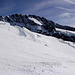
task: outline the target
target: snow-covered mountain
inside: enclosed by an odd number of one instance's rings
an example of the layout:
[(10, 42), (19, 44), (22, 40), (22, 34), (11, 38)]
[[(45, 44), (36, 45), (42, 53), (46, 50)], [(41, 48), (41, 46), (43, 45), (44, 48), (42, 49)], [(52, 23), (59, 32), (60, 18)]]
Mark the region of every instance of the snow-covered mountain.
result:
[[(33, 17), (27, 16), (25, 16), (29, 18), (27, 19), (25, 18), (24, 22), (20, 22), (22, 21), (21, 19), (23, 18), (11, 18), (12, 14), (11, 16), (7, 16), (9, 20), (9, 22), (6, 17), (1, 16), (0, 19), (1, 20), (0, 23), (0, 75), (75, 75), (75, 44), (73, 40), (73, 42), (69, 41), (65, 41), (61, 39), (55, 38), (57, 37), (51, 37), (57, 33), (64, 34), (60, 36), (68, 35), (71, 39), (72, 36), (75, 37), (75, 32), (70, 30), (60, 29), (62, 28), (56, 28), (54, 25), (50, 24), (46, 26), (46, 22), (49, 20), (45, 21), (46, 20), (40, 20)], [(25, 15), (17, 15), (22, 17)], [(16, 17), (15, 15), (14, 17)], [(13, 21), (10, 21), (11, 20)], [(48, 26), (50, 27), (47, 27)], [(38, 33), (35, 33), (36, 32)], [(45, 35), (42, 35), (43, 34)], [(49, 36), (46, 36), (47, 35)]]
[[(21, 27), (24, 27), (34, 32), (36, 32), (44, 35), (51, 36), (61, 39), (66, 40), (64, 41), (68, 41), (75, 42), (75, 34), (74, 34), (70, 32), (75, 32), (75, 28), (67, 26), (63, 26), (53, 22), (54, 21), (47, 20), (46, 18), (37, 16), (35, 15), (27, 15), (29, 16), (25, 15), (21, 15), (23, 14), (17, 15), (19, 14), (14, 14), (12, 15), (7, 16), (3, 17), (5, 16), (0, 16), (0, 21), (8, 22), (12, 25), (14, 26), (17, 25)], [(62, 32), (62, 30), (65, 30), (65, 33)], [(60, 31), (56, 30), (58, 29), (62, 29)]]

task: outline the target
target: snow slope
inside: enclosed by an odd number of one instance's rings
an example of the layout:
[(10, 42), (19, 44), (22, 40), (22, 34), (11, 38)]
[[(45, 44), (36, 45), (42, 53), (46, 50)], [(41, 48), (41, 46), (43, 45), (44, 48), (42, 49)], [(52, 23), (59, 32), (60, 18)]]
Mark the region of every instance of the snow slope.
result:
[(71, 36), (75, 35), (75, 31), (71, 31), (62, 29), (56, 28), (57, 31), (61, 32), (70, 36)]
[(37, 24), (41, 25), (43, 24), (36, 19), (32, 17), (33, 18), (29, 17), (29, 19), (33, 21)]
[(71, 42), (69, 42), (65, 43), (63, 40), (48, 36), (43, 35), (36, 33), (30, 31), (25, 28), (23, 28), (16, 26), (11, 26), (9, 23), (3, 22), (0, 21), (0, 75), (75, 75), (75, 44)]

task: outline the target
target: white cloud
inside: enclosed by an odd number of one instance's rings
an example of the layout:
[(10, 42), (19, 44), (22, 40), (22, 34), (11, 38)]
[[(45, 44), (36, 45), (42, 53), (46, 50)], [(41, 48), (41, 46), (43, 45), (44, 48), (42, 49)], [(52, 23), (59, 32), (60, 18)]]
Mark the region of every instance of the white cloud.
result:
[[(58, 23), (63, 25), (67, 25), (70, 26), (75, 27), (75, 16), (71, 16), (71, 14), (70, 17), (66, 17), (65, 15), (69, 15), (70, 14), (63, 14), (62, 13), (63, 17), (61, 16), (60, 15), (59, 20), (57, 20)], [(64, 18), (64, 16), (65, 16), (65, 17)]]
[(75, 4), (75, 2), (74, 2), (70, 0), (64, 0), (68, 2), (68, 3)]
[(59, 16), (66, 17), (70, 17), (72, 15), (69, 13), (64, 13)]
[(63, 7), (55, 6), (56, 8), (68, 11), (73, 11), (75, 10), (68, 9)]
[(47, 0), (45, 1), (44, 1), (40, 3), (35, 5), (36, 10), (38, 10), (48, 6), (53, 3), (52, 2), (51, 0)]

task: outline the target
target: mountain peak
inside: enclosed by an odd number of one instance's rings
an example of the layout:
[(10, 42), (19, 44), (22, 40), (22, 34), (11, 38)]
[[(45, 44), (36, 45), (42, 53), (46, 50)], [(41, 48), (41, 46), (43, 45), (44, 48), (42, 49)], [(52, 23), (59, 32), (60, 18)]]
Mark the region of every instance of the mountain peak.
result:
[(24, 27), (28, 29), (33, 32), (36, 32), (44, 35), (51, 36), (61, 39), (68, 41), (75, 42), (75, 34), (71, 33), (72, 32), (64, 33), (61, 31), (57, 30), (57, 28), (60, 29), (71, 31), (75, 31), (75, 28), (67, 26), (63, 26), (56, 23), (50, 20), (47, 20), (46, 18), (34, 15), (29, 15), (15, 14), (11, 14), (13, 15), (4, 16), (0, 16), (0, 21), (8, 22), (13, 26), (18, 25), (16, 26)]

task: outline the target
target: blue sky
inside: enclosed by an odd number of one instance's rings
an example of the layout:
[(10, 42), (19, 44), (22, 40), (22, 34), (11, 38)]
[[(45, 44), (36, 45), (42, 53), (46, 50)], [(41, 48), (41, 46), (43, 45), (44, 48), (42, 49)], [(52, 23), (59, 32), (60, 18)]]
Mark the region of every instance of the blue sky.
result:
[(4, 0), (0, 1), (0, 15), (4, 15), (2, 16), (14, 14), (16, 13), (21, 14), (28, 14), (26, 15), (30, 14), (39, 16), (44, 17), (50, 20), (54, 20), (53, 21), (62, 25), (66, 25), (73, 26), (75, 27), (75, 0)]

